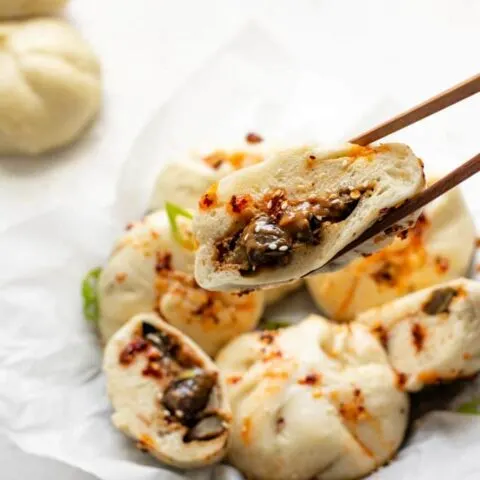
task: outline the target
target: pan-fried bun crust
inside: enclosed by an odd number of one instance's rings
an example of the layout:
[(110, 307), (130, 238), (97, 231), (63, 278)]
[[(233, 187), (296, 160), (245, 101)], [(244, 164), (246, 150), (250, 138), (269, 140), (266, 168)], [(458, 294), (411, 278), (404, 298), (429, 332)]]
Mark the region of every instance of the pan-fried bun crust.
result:
[(391, 365), (397, 373), (397, 381), (400, 387), (408, 391), (418, 391), (424, 386), (470, 376), (478, 372), (480, 368), (480, 284), (472, 280), (458, 279), (419, 291), (363, 313), (355, 321), (366, 326), (377, 336), (384, 346)]
[[(224, 178), (206, 192), (200, 201), (200, 211), (194, 221), (194, 230), (199, 246), (196, 256), (195, 275), (200, 286), (212, 290), (239, 290), (286, 282), (300, 278), (321, 268), (345, 246), (357, 237), (390, 209), (396, 207), (424, 188), (423, 164), (406, 145), (398, 144), (387, 144), (376, 147), (362, 147), (348, 144), (333, 150), (325, 150), (313, 145), (286, 150), (271, 155), (262, 163), (236, 172)], [(357, 251), (373, 251), (382, 246), (397, 229), (393, 228)], [(413, 224), (418, 215), (414, 215), (406, 223)]]
[(362, 477), (388, 461), (396, 452), (404, 436), (408, 416), (409, 400), (407, 395), (395, 386), (395, 375), (379, 342), (361, 325), (335, 325), (318, 316), (312, 315), (298, 325), (279, 330), (249, 333), (236, 338), (218, 354), (217, 364), (224, 375), (233, 414), (229, 460), (249, 478), (260, 480), (308, 480), (314, 478), (325, 480), (348, 480)]
[(231, 416), (226, 398), (224, 385), (217, 368), (205, 353), (185, 335), (153, 314), (140, 314), (131, 319), (110, 339), (106, 347), (103, 366), (107, 379), (108, 392), (114, 410), (112, 421), (116, 427), (137, 442), (137, 446), (167, 464), (183, 468), (196, 468), (219, 461), (226, 452)]

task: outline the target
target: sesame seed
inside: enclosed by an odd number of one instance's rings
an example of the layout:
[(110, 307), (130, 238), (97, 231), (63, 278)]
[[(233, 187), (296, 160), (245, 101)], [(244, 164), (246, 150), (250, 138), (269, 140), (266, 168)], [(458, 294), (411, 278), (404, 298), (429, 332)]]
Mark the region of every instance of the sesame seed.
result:
[(342, 167), (347, 167), (349, 163), (349, 161), (350, 160), (347, 159), (343, 160), (342, 165)]
[(276, 250), (277, 248), (277, 244), (276, 244), (272, 242), (272, 244), (271, 242), (268, 246), (268, 248), (271, 250)]
[(249, 237), (249, 233), (248, 233), (244, 236), (244, 240), (246, 241)]
[(267, 207), (270, 209), (271, 209), (273, 204), (272, 205), (272, 200), (271, 200), (267, 203)]
[(261, 228), (258, 224), (255, 228), (255, 233), (259, 233)]
[(285, 200), (283, 203), (282, 201), (281, 208), (284, 210), (287, 208), (288, 204)]
[(353, 199), (357, 199), (360, 198), (361, 194), (359, 190), (354, 190), (350, 193), (350, 197)]
[(282, 245), (284, 246), (279, 247), (279, 251), (286, 251), (288, 250), (288, 246), (286, 245)]

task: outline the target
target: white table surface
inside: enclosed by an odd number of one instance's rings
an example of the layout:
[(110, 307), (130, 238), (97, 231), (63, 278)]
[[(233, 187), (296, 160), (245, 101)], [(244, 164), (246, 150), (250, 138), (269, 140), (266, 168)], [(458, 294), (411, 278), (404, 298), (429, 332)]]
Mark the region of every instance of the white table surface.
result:
[[(480, 2), (475, 0), (362, 0), (241, 0), (72, 0), (67, 15), (81, 30), (101, 57), (104, 71), (105, 101), (101, 118), (86, 138), (69, 150), (39, 159), (0, 159), (0, 230), (33, 214), (33, 206), (46, 208), (72, 200), (107, 205), (114, 196), (114, 185), (121, 165), (139, 132), (158, 107), (205, 61), (250, 21), (262, 27), (299, 62), (321, 72), (336, 72), (356, 85), (376, 89), (380, 96), (387, 92), (401, 106), (407, 106), (477, 72), (479, 68), (478, 49), (480, 42)], [(55, 462), (26, 455), (4, 440), (0, 433), (1, 480), (46, 479), (84, 480), (93, 477)], [(458, 106), (449, 114), (453, 125), (458, 124), (455, 140), (462, 139), (462, 114), (473, 107)], [(465, 138), (458, 153), (460, 161), (475, 153), (473, 145), (478, 146), (478, 138)], [(426, 154), (430, 143), (420, 141)]]

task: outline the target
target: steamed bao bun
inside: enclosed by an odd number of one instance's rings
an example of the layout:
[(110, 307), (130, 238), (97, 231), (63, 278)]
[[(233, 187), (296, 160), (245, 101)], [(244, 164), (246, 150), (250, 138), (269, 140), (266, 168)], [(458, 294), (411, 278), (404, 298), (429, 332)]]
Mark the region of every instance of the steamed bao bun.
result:
[(385, 352), (375, 337), (363, 325), (334, 325), (320, 317), (312, 315), (299, 324), (282, 330), (248, 333), (236, 338), (219, 353), (216, 362), (226, 381), (233, 420), (228, 459), (249, 478), (260, 480), (308, 480), (312, 478), (327, 480), (344, 480), (360, 478), (386, 462), (394, 455), (403, 439), (407, 424), (409, 405), (408, 396), (396, 387), (396, 377), (388, 362)]
[(393, 234), (414, 223), (419, 214), (413, 214), (390, 229), (335, 260), (335, 266), (329, 263), (343, 248), (358, 237), (391, 208), (396, 207), (422, 190), (424, 186), (423, 164), (405, 144), (386, 144), (368, 147), (346, 144), (328, 150), (315, 144), (273, 152), (264, 162), (233, 173), (222, 179), (202, 196), (199, 211), (194, 220), (194, 232), (199, 244), (196, 254), (195, 271), (196, 280), (203, 288), (227, 291), (275, 286), (316, 273), (321, 269), (337, 268), (361, 253), (370, 253), (391, 242)]
[(331, 318), (338, 321), (348, 321), (361, 312), (412, 292), (465, 275), (469, 267), (475, 246), (475, 229), (473, 220), (458, 187), (446, 193), (428, 205), (414, 228), (410, 230), (406, 239), (396, 238), (392, 244), (368, 257), (356, 259), (340, 271), (313, 276), (307, 279), (307, 285), (312, 296), (319, 307)]
[[(210, 355), (215, 354), (219, 348), (236, 335), (255, 328), (263, 312), (264, 304), (263, 293), (259, 292), (242, 295), (211, 292), (201, 289), (193, 279), (194, 253), (174, 238), (166, 212), (160, 211), (146, 217), (141, 221), (129, 226), (129, 230), (120, 238), (100, 276), (98, 290), (100, 313), (99, 328), (102, 336), (105, 341), (136, 313), (158, 311), (164, 319), (188, 335)], [(191, 236), (189, 219), (177, 217), (177, 225), (180, 229), (182, 238), (187, 239)]]
[(231, 415), (227, 402), (224, 384), (215, 365), (201, 349), (185, 335), (153, 314), (142, 314), (130, 319), (109, 341), (105, 350), (103, 367), (106, 375), (108, 392), (114, 411), (112, 419), (115, 426), (137, 442), (137, 446), (167, 464), (183, 468), (192, 468), (210, 464), (221, 459), (226, 451)]
[(2, 80), (0, 84), (0, 154), (39, 154), (71, 143), (81, 135), (99, 110), (101, 99), (101, 81), (100, 68), (97, 58), (88, 45), (72, 26), (60, 19), (42, 18), (17, 22), (7, 22), (0, 24), (0, 61), (2, 65)]
[(397, 380), (400, 388), (410, 391), (420, 390), (423, 386), (470, 376), (478, 372), (480, 368), (480, 283), (465, 279), (456, 279), (411, 294), (362, 313), (353, 324), (363, 324), (380, 339), (387, 353), (390, 364), (397, 373)]
[[(169, 202), (193, 209), (197, 209), (200, 198), (205, 191), (213, 184), (225, 176), (235, 171), (261, 162), (272, 147), (262, 141), (257, 143), (246, 143), (235, 148), (213, 150), (208, 153), (192, 152), (187, 161), (176, 161), (168, 163), (158, 174), (148, 207), (148, 211), (155, 211), (165, 208), (165, 202)], [(299, 288), (302, 284), (301, 279), (290, 284), (265, 290), (265, 302), (267, 306), (274, 304)]]
[(67, 0), (0, 0), (0, 18), (9, 18), (27, 16), (32, 16), (56, 13), (67, 4)]

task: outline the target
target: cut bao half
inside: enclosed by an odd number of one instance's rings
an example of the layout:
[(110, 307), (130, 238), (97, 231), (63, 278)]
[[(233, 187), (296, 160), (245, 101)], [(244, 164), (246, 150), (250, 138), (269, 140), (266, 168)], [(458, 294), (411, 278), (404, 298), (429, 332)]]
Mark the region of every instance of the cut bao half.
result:
[[(273, 154), (262, 163), (236, 172), (222, 179), (200, 198), (199, 212), (194, 221), (194, 230), (199, 247), (196, 254), (195, 273), (197, 282), (204, 288), (212, 290), (240, 290), (287, 282), (319, 271), (340, 251), (391, 209), (399, 206), (424, 188), (425, 182), (422, 163), (407, 146), (400, 144), (388, 144), (372, 147), (362, 147), (348, 144), (333, 150), (326, 150), (310, 145)], [(344, 257), (343, 262), (351, 260), (353, 256), (374, 251), (388, 243), (393, 235), (413, 225), (419, 214), (414, 214)], [(343, 264), (341, 260), (329, 268), (337, 268)]]
[(134, 317), (115, 333), (106, 346), (104, 361), (104, 368), (107, 378), (108, 391), (114, 410), (112, 421), (116, 427), (138, 442), (138, 447), (167, 464), (182, 468), (194, 468), (210, 464), (221, 459), (226, 451), (231, 419), (223, 384), (216, 366), (198, 346), (178, 330), (166, 323), (154, 314), (142, 314)]

